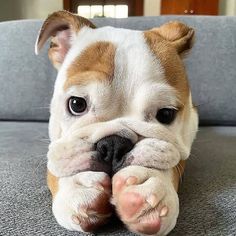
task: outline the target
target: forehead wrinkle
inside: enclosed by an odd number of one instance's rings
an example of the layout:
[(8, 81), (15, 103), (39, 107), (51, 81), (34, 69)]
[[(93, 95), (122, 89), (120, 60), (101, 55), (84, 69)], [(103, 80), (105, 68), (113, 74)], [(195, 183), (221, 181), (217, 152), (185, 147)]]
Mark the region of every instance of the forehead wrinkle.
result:
[(152, 82), (154, 83), (148, 83), (140, 88), (137, 92), (136, 95), (136, 99), (145, 101), (147, 103), (154, 106), (173, 106), (179, 109), (180, 105), (176, 89), (171, 86), (167, 83), (159, 82), (161, 83), (156, 83)]
[(147, 45), (142, 32), (137, 32), (133, 36), (132, 33), (125, 43), (121, 43), (117, 45), (115, 60), (115, 67), (113, 85), (123, 89), (122, 90), (124, 95), (127, 101), (131, 99), (138, 88), (147, 82), (153, 81), (160, 82), (160, 81), (165, 82), (163, 74), (163, 69), (159, 61), (150, 51), (148, 45)]
[(100, 42), (93, 43), (86, 48), (78, 55), (67, 69), (67, 73), (66, 74), (67, 78), (64, 84), (64, 90), (65, 90), (74, 85), (86, 84), (92, 81), (105, 81), (112, 80), (114, 72), (114, 60), (116, 48), (115, 45), (110, 42), (104, 41), (98, 41)]
[(71, 48), (67, 54), (60, 70), (57, 77), (57, 87), (61, 89), (63, 86), (66, 79), (66, 73), (68, 68), (83, 50), (88, 47), (92, 44), (102, 41), (103, 42), (109, 42), (115, 45), (121, 43), (121, 44), (126, 42), (126, 39), (131, 35), (129, 34), (135, 35), (141, 33), (138, 31), (120, 28), (116, 28), (109, 26), (93, 29), (90, 28), (85, 26), (78, 32), (76, 38), (75, 36), (75, 40), (73, 40)]

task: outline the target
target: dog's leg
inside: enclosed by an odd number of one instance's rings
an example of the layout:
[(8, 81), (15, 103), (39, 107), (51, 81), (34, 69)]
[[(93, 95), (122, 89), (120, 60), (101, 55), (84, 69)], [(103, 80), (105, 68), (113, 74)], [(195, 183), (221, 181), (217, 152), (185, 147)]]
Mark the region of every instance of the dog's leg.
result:
[(47, 184), (49, 189), (51, 193), (53, 198), (54, 198), (54, 197), (56, 194), (58, 190), (58, 178), (52, 174), (48, 169), (47, 171)]
[(64, 227), (70, 230), (74, 230), (84, 232), (91, 232), (99, 226), (106, 223), (108, 219), (112, 212), (111, 206), (109, 202), (111, 193), (111, 183), (110, 179), (107, 174), (100, 172), (96, 172), (88, 171), (80, 173), (70, 177), (57, 178), (48, 171), (47, 182), (48, 180), (48, 186), (52, 194), (53, 198), (53, 202), (52, 207), (54, 215), (58, 223)]
[(177, 192), (180, 178), (183, 172), (184, 162), (180, 162), (178, 167), (165, 171), (155, 170), (139, 166), (130, 166), (120, 170), (112, 179), (113, 197), (112, 201), (116, 208), (117, 212), (121, 219), (131, 231), (147, 235), (166, 235), (174, 228), (179, 212), (179, 204)]

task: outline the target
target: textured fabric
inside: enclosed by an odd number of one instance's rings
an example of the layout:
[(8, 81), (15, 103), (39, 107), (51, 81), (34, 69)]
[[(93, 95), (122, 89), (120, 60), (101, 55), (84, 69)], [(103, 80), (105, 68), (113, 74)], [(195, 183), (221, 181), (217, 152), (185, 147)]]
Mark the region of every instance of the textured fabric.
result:
[[(236, 86), (236, 68), (235, 64), (236, 58), (236, 17), (181, 16), (161, 16), (159, 17), (137, 17), (125, 19), (97, 19), (92, 21), (99, 26), (109, 25), (120, 27), (143, 30), (157, 26), (170, 20), (178, 19), (192, 26), (196, 31), (196, 45), (186, 60), (186, 64), (193, 93), (194, 101), (199, 106), (201, 122), (207, 124), (236, 124), (236, 98), (235, 94)], [(48, 107), (56, 74), (47, 57), (46, 48), (37, 58), (34, 54), (34, 43), (42, 21), (32, 20), (25, 20), (0, 23), (0, 43), (1, 47), (0, 68), (0, 119), (29, 120), (44, 120), (48, 119)]]
[[(65, 230), (56, 223), (51, 212), (51, 199), (50, 194), (46, 186), (46, 159), (45, 155), (47, 151), (47, 123), (4, 122), (0, 122), (0, 185), (1, 189), (0, 200), (0, 235), (8, 236), (23, 235), (66, 235), (70, 236), (74, 235), (84, 235)], [(170, 235), (174, 236), (179, 235), (186, 235), (197, 236), (202, 235), (221, 236), (236, 235), (236, 173), (235, 169), (236, 165), (236, 127), (201, 127), (190, 157), (180, 191), (180, 216), (176, 228)], [(106, 227), (104, 227), (98, 235), (134, 235), (125, 230), (121, 225), (114, 220)]]

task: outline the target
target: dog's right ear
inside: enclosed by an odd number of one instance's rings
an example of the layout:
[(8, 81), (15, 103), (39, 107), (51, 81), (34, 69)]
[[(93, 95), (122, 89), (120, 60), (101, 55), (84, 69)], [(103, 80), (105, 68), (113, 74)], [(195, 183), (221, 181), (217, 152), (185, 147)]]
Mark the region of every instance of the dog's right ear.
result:
[(82, 17), (73, 14), (67, 11), (58, 11), (48, 16), (48, 17), (44, 22), (39, 32), (38, 38), (37, 38), (35, 46), (35, 51), (36, 55), (43, 46), (47, 40), (51, 37), (51, 42), (50, 47), (48, 53), (50, 59), (55, 68), (59, 69), (64, 60), (65, 57), (72, 44), (73, 40), (78, 32), (85, 26), (92, 28), (96, 28), (93, 23), (86, 19)]

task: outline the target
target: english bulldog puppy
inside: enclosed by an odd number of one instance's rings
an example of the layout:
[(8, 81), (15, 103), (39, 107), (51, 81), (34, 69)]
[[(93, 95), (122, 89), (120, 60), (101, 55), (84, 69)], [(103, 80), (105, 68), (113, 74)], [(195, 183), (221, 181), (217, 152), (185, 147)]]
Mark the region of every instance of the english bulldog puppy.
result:
[(193, 105), (189, 86), (182, 58), (185, 53), (193, 46), (194, 30), (179, 22), (170, 22), (158, 27), (144, 31), (140, 31), (110, 27), (97, 28), (88, 20), (65, 11), (59, 11), (50, 15), (43, 24), (36, 43), (36, 55), (50, 37), (51, 42), (48, 54), (54, 66), (58, 69), (58, 73), (51, 103), (51, 113), (49, 125), (50, 144), (48, 154), (48, 184), (53, 197), (53, 204), (52, 209), (57, 222), (67, 229), (85, 232), (91, 232), (107, 222), (115, 209), (119, 217), (129, 230), (144, 235), (166, 235), (174, 228), (179, 212), (179, 202), (177, 192), (179, 180), (184, 170), (185, 160), (189, 157), (192, 143), (196, 135), (198, 124), (197, 112)]

